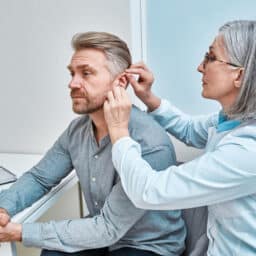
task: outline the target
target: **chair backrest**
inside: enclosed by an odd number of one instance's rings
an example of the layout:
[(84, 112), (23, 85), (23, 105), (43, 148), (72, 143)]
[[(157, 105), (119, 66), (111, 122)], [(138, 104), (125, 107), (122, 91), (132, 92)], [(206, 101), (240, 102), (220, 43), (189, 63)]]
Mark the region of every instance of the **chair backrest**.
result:
[(202, 207), (187, 209), (182, 210), (182, 215), (186, 225), (187, 229), (186, 245), (186, 249), (182, 256), (207, 256), (208, 240), (206, 232), (207, 224), (208, 213), (208, 209), (205, 205), (204, 207)]

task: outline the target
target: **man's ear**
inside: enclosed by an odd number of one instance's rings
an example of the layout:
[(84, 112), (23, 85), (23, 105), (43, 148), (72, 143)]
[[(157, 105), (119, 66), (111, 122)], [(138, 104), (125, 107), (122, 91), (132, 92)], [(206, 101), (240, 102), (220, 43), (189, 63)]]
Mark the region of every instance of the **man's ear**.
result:
[(126, 77), (125, 73), (121, 73), (123, 74), (120, 74), (117, 78), (118, 85), (124, 88), (125, 89), (127, 87), (128, 83), (127, 77)]
[(236, 77), (234, 81), (234, 85), (236, 88), (240, 88), (241, 86), (242, 81), (244, 73), (244, 68), (239, 68), (238, 73), (237, 72)]

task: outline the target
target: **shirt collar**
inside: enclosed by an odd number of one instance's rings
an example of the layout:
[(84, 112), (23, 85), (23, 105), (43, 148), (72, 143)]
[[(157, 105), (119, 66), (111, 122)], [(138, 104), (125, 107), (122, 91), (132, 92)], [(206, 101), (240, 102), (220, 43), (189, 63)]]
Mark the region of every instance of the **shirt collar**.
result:
[(95, 146), (96, 144), (98, 148), (101, 148), (105, 146), (109, 143), (110, 143), (110, 137), (111, 136), (107, 135), (103, 138), (100, 141), (98, 146), (94, 133), (94, 125), (91, 119), (92, 118), (89, 118), (89, 122), (88, 123), (90, 135), (95, 144)]
[(230, 130), (241, 124), (242, 123), (238, 120), (229, 120), (227, 116), (227, 115), (224, 114), (223, 110), (219, 112), (219, 115), (217, 128), (217, 132), (221, 132)]

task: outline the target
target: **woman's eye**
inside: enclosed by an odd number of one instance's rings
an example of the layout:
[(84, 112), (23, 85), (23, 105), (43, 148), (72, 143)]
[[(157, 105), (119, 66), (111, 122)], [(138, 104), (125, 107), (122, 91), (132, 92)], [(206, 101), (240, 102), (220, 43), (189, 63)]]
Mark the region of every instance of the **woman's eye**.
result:
[(209, 60), (211, 61), (215, 61), (216, 59), (217, 58), (213, 55), (209, 55)]

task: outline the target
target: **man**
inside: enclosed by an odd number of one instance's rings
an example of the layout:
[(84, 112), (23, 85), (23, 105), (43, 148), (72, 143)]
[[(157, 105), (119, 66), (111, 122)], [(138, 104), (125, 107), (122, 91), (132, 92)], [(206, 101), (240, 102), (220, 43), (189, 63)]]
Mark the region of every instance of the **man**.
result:
[[(123, 71), (131, 65), (131, 56), (126, 44), (116, 36), (107, 33), (90, 32), (75, 35), (72, 41), (74, 53), (68, 66), (71, 76), (70, 87), (74, 113), (82, 115), (73, 121), (39, 163), (25, 174), (8, 190), (0, 194), (0, 205), (1, 209), (0, 220), (0, 241), (22, 241), (25, 246), (43, 247), (42, 256), (55, 255), (81, 255), (85, 256), (98, 255), (138, 256), (147, 255), (180, 255), (184, 247), (185, 230), (180, 211), (146, 211), (135, 208), (124, 192), (117, 174), (114, 169), (111, 159), (111, 144), (103, 112), (103, 105), (108, 91), (117, 86), (127, 87), (127, 79)], [(22, 225), (9, 222), (11, 216), (29, 206), (62, 180), (74, 167), (79, 178), (89, 212), (89, 216), (81, 219), (54, 221), (47, 223), (27, 223)], [(172, 145), (164, 131), (148, 116), (134, 107), (129, 127), (131, 136), (142, 145), (143, 156), (154, 169), (161, 170), (176, 162)]]

